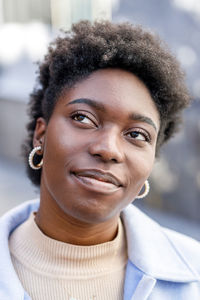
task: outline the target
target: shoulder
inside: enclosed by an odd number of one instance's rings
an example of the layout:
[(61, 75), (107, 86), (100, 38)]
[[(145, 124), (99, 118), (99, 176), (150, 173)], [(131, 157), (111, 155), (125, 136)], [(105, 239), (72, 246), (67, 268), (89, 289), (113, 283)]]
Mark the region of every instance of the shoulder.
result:
[(133, 205), (130, 205), (124, 209), (122, 213), (122, 219), (124, 224), (127, 240), (129, 258), (137, 267), (149, 274), (161, 279), (167, 279), (172, 281), (189, 280), (193, 278), (199, 278), (200, 270), (200, 243), (197, 241), (185, 235), (161, 226), (156, 222)]
[(190, 262), (196, 269), (198, 266), (198, 270), (200, 274), (200, 242), (188, 236), (170, 229), (163, 227), (161, 227), (161, 229), (177, 251), (182, 255), (184, 260), (190, 261)]
[(7, 234), (14, 230), (14, 229), (26, 220), (27, 220), (32, 211), (37, 211), (39, 206), (39, 199), (35, 199), (33, 200), (27, 201), (14, 208), (7, 212), (2, 216), (0, 218), (0, 235), (5, 233)]

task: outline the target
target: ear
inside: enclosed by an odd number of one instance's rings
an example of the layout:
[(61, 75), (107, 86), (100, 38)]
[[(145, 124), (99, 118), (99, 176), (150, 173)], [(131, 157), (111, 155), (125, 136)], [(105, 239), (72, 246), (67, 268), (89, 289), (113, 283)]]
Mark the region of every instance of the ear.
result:
[(41, 117), (37, 119), (36, 124), (36, 125), (33, 137), (33, 147), (41, 146), (42, 148), (41, 152), (43, 152), (45, 137), (46, 130), (47, 128), (47, 124), (44, 118)]

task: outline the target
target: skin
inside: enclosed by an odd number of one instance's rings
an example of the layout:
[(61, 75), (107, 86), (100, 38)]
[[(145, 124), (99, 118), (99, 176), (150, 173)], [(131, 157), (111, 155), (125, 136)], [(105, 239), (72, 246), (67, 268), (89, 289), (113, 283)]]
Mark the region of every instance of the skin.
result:
[[(42, 144), (43, 163), (41, 181), (40, 207), (35, 218), (37, 224), (44, 234), (56, 240), (77, 245), (92, 245), (106, 242), (112, 240), (116, 236), (118, 219), (121, 211), (138, 195), (145, 181), (151, 173), (155, 157), (156, 144), (160, 123), (157, 109), (146, 86), (135, 76), (131, 73), (120, 69), (105, 69), (93, 72), (90, 76), (76, 84), (73, 88), (63, 91), (55, 106), (54, 110), (48, 124), (43, 118), (39, 118), (36, 125), (33, 143), (34, 147)], [(109, 183), (105, 184), (98, 180), (76, 176), (71, 172), (86, 169), (93, 170), (93, 169), (111, 173), (121, 181), (121, 187)]]

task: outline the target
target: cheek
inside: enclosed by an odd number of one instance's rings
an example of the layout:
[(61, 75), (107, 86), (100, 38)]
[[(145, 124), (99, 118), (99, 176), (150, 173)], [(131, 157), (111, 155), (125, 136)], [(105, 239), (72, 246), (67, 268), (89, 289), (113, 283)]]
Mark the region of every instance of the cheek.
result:
[(51, 195), (55, 199), (62, 199), (67, 192), (69, 181), (69, 168), (72, 163), (79, 157), (80, 157), (79, 153), (84, 147), (80, 134), (75, 134), (73, 130), (66, 122), (63, 118), (54, 118), (49, 122), (47, 131), (46, 132), (44, 150), (43, 160), (42, 177), (44, 187)]
[[(72, 157), (76, 155), (84, 146), (83, 143), (84, 141), (80, 131), (74, 132), (74, 128), (71, 127), (73, 126), (68, 126), (65, 119), (59, 119), (61, 120), (56, 120), (56, 121), (49, 124), (46, 136), (45, 145), (45, 158), (49, 161), (55, 163), (56, 161), (60, 162), (64, 165), (68, 159), (72, 159)], [(53, 159), (54, 161), (51, 160)]]
[(141, 153), (141, 151), (139, 156), (139, 153), (135, 153), (135, 155), (132, 155), (132, 156), (129, 163), (128, 164), (129, 168), (130, 180), (130, 186), (134, 188), (137, 192), (138, 193), (141, 189), (145, 181), (149, 176), (152, 170), (154, 162), (155, 155), (154, 152), (148, 151), (150, 152)]

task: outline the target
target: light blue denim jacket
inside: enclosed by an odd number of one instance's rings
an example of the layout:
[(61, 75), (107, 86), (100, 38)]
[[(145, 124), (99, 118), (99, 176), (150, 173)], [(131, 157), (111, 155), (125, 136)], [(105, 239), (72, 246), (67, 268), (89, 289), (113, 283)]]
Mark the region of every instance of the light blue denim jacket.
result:
[[(124, 209), (121, 216), (125, 227), (128, 247), (128, 260), (125, 279), (124, 290), (124, 300), (195, 300), (200, 300), (200, 243), (188, 237), (160, 226), (133, 205), (130, 205)], [(30, 296), (24, 290), (16, 274), (11, 261), (8, 244), (8, 239), (11, 232), (18, 226), (28, 218), (30, 213), (38, 210), (39, 200), (33, 200), (23, 204), (12, 210), (0, 218), (0, 300), (31, 300)]]

